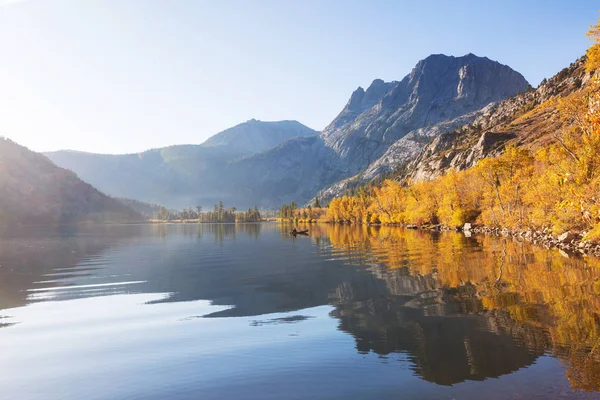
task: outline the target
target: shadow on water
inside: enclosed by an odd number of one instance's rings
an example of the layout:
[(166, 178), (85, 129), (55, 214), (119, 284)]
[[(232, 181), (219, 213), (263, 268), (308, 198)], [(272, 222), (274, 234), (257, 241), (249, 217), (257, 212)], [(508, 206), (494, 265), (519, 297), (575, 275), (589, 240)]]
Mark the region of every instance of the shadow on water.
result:
[[(308, 237), (290, 238), (288, 226), (275, 224), (183, 224), (110, 227), (56, 231), (36, 231), (4, 236), (0, 244), (0, 307), (4, 309), (46, 299), (33, 293), (51, 293), (54, 300), (120, 293), (170, 293), (162, 302), (209, 300), (215, 305), (225, 305), (233, 307), (208, 316), (213, 318), (248, 316), (295, 311), (322, 305), (333, 306), (331, 316), (338, 320), (338, 329), (353, 336), (357, 352), (386, 356), (396, 353), (405, 354), (412, 363), (413, 371), (424, 379), (442, 385), (501, 376), (531, 365), (542, 355), (549, 353), (563, 362), (569, 380), (574, 388), (595, 391), (600, 388), (600, 260), (564, 258), (556, 252), (503, 238), (480, 236), (468, 238), (456, 233), (428, 233), (397, 228), (311, 225)], [(254, 319), (250, 327), (279, 324), (302, 323), (307, 317), (297, 313), (288, 317)], [(0, 310), (0, 327), (11, 323)], [(94, 292), (77, 289), (98, 284)], [(115, 284), (134, 282), (123, 289)]]

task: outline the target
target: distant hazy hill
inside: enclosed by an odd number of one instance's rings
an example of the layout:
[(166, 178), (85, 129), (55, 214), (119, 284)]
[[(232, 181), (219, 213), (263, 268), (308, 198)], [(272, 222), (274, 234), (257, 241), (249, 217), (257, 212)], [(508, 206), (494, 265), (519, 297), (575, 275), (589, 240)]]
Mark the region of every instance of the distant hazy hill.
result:
[(68, 223), (82, 221), (115, 221), (122, 222), (142, 220), (142, 216), (130, 208), (103, 194), (90, 185), (79, 179), (75, 173), (58, 167), (42, 154), (36, 153), (3, 137), (0, 141), (0, 225), (18, 223), (29, 224)]
[(241, 154), (256, 154), (277, 146), (287, 140), (292, 138), (317, 135), (317, 132), (296, 121), (282, 121), (264, 122), (253, 119), (247, 122), (235, 126), (219, 133), (211, 137), (202, 144), (203, 147), (213, 147)]
[[(252, 201), (239, 197), (234, 190), (230, 190), (232, 182), (227, 179), (226, 171), (228, 164), (274, 147), (291, 138), (313, 136), (319, 133), (295, 121), (284, 121), (270, 122), (251, 120), (214, 135), (201, 145), (180, 145), (146, 151), (138, 154), (116, 155), (108, 155), (68, 151), (60, 151), (45, 154), (56, 164), (74, 171), (85, 180), (91, 182), (102, 191), (114, 196), (130, 198), (146, 202), (163, 204), (168, 207), (183, 207), (199, 205), (210, 206), (220, 200), (240, 207), (254, 205)], [(257, 176), (252, 179), (261, 179)]]

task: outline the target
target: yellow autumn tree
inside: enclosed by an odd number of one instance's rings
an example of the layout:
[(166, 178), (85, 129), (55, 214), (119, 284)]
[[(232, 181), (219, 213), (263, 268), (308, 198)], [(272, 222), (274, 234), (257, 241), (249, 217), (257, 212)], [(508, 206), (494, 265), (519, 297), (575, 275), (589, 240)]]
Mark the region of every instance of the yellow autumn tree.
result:
[(448, 173), (439, 179), (437, 190), (442, 194), (437, 213), (440, 223), (448, 226), (455, 227), (461, 226), (468, 222), (474, 222), (479, 214), (483, 195), (481, 178), (478, 175), (469, 171), (460, 173), (452, 170)]
[(588, 85), (582, 92), (561, 101), (559, 105), (559, 116), (570, 124), (570, 128), (566, 130), (556, 137), (557, 145), (549, 149), (553, 153), (552, 162), (548, 164), (548, 169), (554, 171), (558, 178), (563, 198), (556, 210), (557, 215), (563, 214), (571, 218), (575, 217), (577, 227), (584, 229), (589, 229), (588, 238), (596, 240), (600, 239), (600, 156), (600, 89), (600, 81), (598, 74), (600, 63), (600, 24), (591, 27), (588, 36), (595, 41), (586, 54), (586, 69), (591, 75)]
[(406, 199), (402, 186), (399, 182), (392, 180), (386, 180), (380, 188), (375, 187), (371, 196), (369, 209), (370, 215), (369, 222), (388, 224), (402, 224), (406, 222), (404, 214), (404, 210)]
[(484, 184), (483, 201), (483, 207), (481, 219), (484, 224), (489, 225), (512, 227), (522, 226), (526, 221), (527, 210), (523, 201), (523, 189), (531, 177), (533, 162), (533, 157), (528, 150), (510, 145), (502, 155), (494, 158), (487, 158), (479, 162), (474, 169)]

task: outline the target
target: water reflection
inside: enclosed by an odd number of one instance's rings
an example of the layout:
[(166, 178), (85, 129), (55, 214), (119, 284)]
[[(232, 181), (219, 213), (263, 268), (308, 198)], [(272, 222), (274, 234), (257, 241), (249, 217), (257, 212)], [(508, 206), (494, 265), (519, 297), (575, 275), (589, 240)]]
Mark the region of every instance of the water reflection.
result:
[(600, 388), (600, 355), (598, 351), (600, 322), (600, 259), (563, 258), (556, 252), (509, 239), (483, 236), (467, 238), (458, 234), (433, 234), (389, 228), (335, 226), (321, 229), (314, 234), (328, 237), (336, 254), (354, 264), (370, 263), (370, 270), (379, 283), (357, 288), (346, 282), (335, 291), (339, 302), (335, 313), (342, 321), (340, 327), (355, 336), (358, 350), (386, 354), (399, 351), (409, 351), (422, 378), (443, 384), (452, 384), (464, 380), (498, 376), (530, 364), (540, 355), (549, 352), (564, 362), (568, 379), (575, 388), (596, 391)]
[[(110, 295), (159, 294), (148, 299), (148, 305), (206, 300), (219, 309), (189, 314), (177, 321), (184, 322), (197, 318), (251, 317), (246, 329), (306, 323), (310, 317), (297, 310), (326, 305), (334, 307), (329, 315), (337, 321), (339, 330), (352, 336), (358, 354), (374, 353), (384, 358), (396, 353), (404, 355), (401, 362), (410, 362), (411, 369), (424, 380), (443, 385), (502, 376), (532, 365), (547, 352), (562, 362), (571, 387), (591, 391), (600, 390), (600, 320), (600, 260), (565, 258), (556, 252), (503, 238), (476, 236), (469, 238), (453, 233), (434, 234), (388, 227), (310, 226), (310, 237), (289, 237), (289, 227), (272, 224), (182, 224), (84, 228), (4, 233), (0, 242), (0, 327), (10, 331), (11, 324), (22, 322), (3, 311), (46, 300), (69, 300)], [(268, 314), (287, 312), (292, 314), (271, 319)]]

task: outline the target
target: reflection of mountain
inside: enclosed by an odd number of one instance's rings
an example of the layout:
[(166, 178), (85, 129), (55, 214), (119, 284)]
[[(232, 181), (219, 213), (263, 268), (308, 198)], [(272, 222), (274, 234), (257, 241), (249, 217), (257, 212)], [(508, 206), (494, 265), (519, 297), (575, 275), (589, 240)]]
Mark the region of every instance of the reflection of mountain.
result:
[[(467, 238), (455, 233), (433, 235), (394, 228), (334, 226), (311, 226), (311, 237), (292, 238), (284, 233), (289, 229), (275, 224), (211, 225), (184, 224), (117, 227), (94, 231), (45, 233), (0, 241), (0, 308), (15, 307), (32, 300), (29, 290), (36, 289), (37, 299), (51, 298), (59, 300), (119, 293), (170, 293), (163, 302), (210, 300), (213, 304), (234, 306), (209, 317), (255, 316), (279, 312), (294, 311), (321, 305), (334, 306), (331, 316), (339, 320), (339, 329), (353, 336), (359, 353), (373, 352), (383, 356), (394, 353), (405, 353), (415, 372), (426, 380), (445, 385), (500, 376), (530, 365), (542, 354), (549, 352), (564, 361), (568, 376), (574, 387), (596, 390), (600, 387), (600, 361), (593, 350), (600, 337), (599, 296), (600, 269), (589, 260), (566, 259), (552, 252), (521, 243), (488, 237)], [(289, 320), (257, 316), (255, 326), (276, 323), (303, 323), (300, 313), (294, 313)], [(0, 318), (0, 327), (11, 320)]]
[[(467, 298), (455, 299), (451, 290), (442, 289), (434, 290), (438, 285), (434, 276), (417, 277), (406, 274), (401, 270), (390, 271), (388, 278), (393, 284), (388, 287), (386, 280), (366, 282), (357, 281), (344, 284), (336, 290), (336, 310), (331, 314), (340, 320), (340, 329), (355, 336), (357, 349), (361, 353), (374, 352), (382, 356), (397, 352), (408, 354), (416, 372), (426, 380), (445, 385), (450, 385), (467, 380), (481, 380), (506, 374), (532, 364), (545, 351), (544, 347), (538, 348), (525, 342), (516, 342), (510, 334), (515, 324), (510, 320), (501, 320), (492, 313), (463, 314), (459, 311), (475, 308), (480, 308), (472, 290)], [(416, 291), (408, 295), (404, 292), (397, 293), (393, 287), (410, 288)]]

